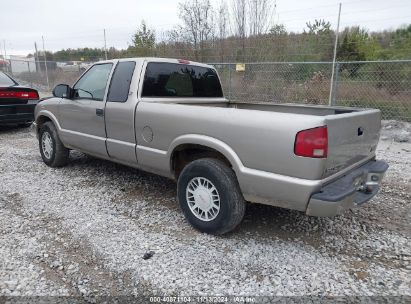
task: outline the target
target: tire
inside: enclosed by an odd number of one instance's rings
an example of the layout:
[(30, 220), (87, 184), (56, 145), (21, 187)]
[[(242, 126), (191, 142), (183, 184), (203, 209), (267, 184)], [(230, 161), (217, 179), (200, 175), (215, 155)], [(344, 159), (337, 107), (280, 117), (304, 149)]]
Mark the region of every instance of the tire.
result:
[(177, 195), (180, 206), (187, 220), (193, 227), (202, 232), (216, 235), (220, 235), (231, 231), (239, 225), (244, 216), (246, 204), (240, 189), (237, 179), (233, 170), (220, 160), (208, 158), (204, 158), (192, 162), (184, 168), (179, 177), (177, 187)]
[(52, 122), (46, 122), (41, 126), (39, 134), (39, 147), (42, 158), (45, 164), (51, 167), (61, 167), (67, 164), (69, 157), (69, 150), (64, 146), (59, 137), (56, 128)]

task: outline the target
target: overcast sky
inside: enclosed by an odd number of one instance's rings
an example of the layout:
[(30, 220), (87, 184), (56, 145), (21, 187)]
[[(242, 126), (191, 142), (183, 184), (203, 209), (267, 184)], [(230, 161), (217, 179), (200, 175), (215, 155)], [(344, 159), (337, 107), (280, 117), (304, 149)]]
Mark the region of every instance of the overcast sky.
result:
[[(1, 0), (0, 9), (0, 41), (1, 49), (0, 54), (3, 54), (3, 40), (6, 41), (7, 54), (25, 55), (33, 52), (35, 40), (41, 46), (41, 35), (45, 38), (46, 49), (56, 51), (63, 48), (92, 47), (103, 47), (103, 28), (107, 30), (107, 45), (119, 48), (126, 48), (136, 27), (144, 20), (159, 33), (169, 30), (179, 23), (178, 12), (178, 4), (181, 0), (151, 0), (147, 1), (139, 0), (71, 0), (67, 1), (55, 0)], [(372, 31), (392, 28), (411, 23), (411, 0), (305, 0), (277, 0), (277, 7), (273, 22), (285, 24), (288, 31), (302, 31), (305, 26), (305, 22), (319, 18), (329, 20), (335, 28), (337, 21), (338, 3), (342, 1), (342, 8), (341, 27), (356, 25), (362, 26)], [(218, 4), (221, 0), (212, 0), (213, 4)], [(232, 0), (226, 0), (229, 5)]]

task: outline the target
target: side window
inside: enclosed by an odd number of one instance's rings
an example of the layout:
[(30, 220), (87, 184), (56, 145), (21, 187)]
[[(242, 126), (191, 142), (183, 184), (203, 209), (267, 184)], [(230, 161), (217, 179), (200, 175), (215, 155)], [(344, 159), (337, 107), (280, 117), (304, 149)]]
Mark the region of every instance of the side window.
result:
[(109, 90), (107, 101), (112, 102), (126, 102), (128, 98), (130, 86), (134, 71), (136, 63), (134, 62), (121, 62), (117, 64), (117, 65), (113, 74)]
[(101, 101), (103, 100), (109, 76), (112, 68), (112, 63), (106, 64), (99, 64), (95, 65), (88, 70), (79, 80), (74, 87), (75, 93), (75, 98), (83, 98), (96, 100)]
[(145, 97), (195, 97), (201, 98), (206, 97), (210, 98), (215, 97), (223, 97), (223, 95), (220, 82), (214, 69), (190, 65), (166, 63), (148, 63), (146, 70), (144, 80), (142, 96)]

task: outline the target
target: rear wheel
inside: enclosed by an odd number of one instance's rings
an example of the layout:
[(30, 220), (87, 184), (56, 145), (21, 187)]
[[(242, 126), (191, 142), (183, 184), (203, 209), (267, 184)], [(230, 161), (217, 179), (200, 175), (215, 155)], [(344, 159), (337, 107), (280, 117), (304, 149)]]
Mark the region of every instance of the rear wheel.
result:
[(185, 216), (192, 226), (200, 231), (212, 234), (224, 234), (234, 229), (242, 221), (245, 211), (245, 202), (238, 184), (234, 171), (221, 161), (214, 159), (207, 158), (194, 161), (186, 166), (181, 173), (178, 182), (178, 199)]
[(43, 160), (48, 166), (53, 167), (61, 167), (67, 164), (69, 157), (69, 151), (62, 143), (58, 135), (56, 128), (52, 122), (46, 122), (41, 126), (39, 134), (39, 146), (41, 155)]

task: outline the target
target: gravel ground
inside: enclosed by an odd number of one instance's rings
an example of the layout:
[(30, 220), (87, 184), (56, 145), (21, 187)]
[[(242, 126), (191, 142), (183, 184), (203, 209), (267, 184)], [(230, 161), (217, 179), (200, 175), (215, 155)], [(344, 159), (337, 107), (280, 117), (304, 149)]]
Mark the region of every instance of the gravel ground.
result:
[[(245, 220), (235, 232), (218, 238), (195, 231), (184, 219), (176, 201), (175, 184), (167, 179), (87, 156), (77, 152), (72, 152), (70, 165), (61, 169), (52, 169), (43, 164), (38, 151), (36, 137), (26, 129), (1, 128), (0, 136), (0, 296), (29, 296), (54, 295), (83, 297), (89, 299), (95, 296), (148, 295), (204, 295), (297, 296), (301, 295), (340, 296), (386, 296), (411, 295), (410, 263), (411, 143), (397, 142), (388, 133), (378, 147), (378, 157), (387, 160), (390, 164), (381, 192), (370, 204), (334, 218), (312, 218), (298, 212), (254, 204), (247, 207)], [(144, 254), (151, 251), (155, 254), (150, 259), (143, 259)], [(384, 128), (392, 132), (392, 123), (387, 123)]]

